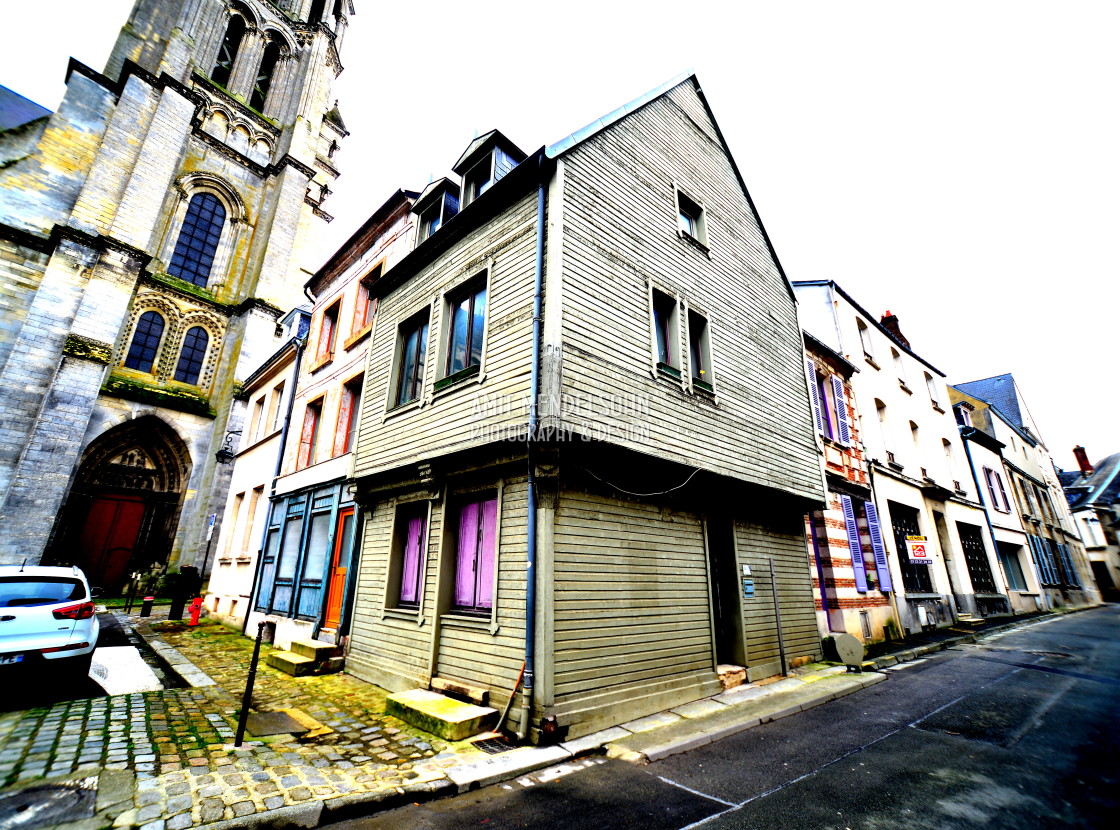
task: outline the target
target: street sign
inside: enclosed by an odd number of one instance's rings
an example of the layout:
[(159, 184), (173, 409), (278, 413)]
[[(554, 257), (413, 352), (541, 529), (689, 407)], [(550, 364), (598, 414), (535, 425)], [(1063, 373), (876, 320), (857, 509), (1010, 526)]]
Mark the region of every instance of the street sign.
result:
[(930, 564), (932, 552), (928, 545), (927, 537), (923, 536), (908, 536), (906, 538), (909, 560), (913, 564)]

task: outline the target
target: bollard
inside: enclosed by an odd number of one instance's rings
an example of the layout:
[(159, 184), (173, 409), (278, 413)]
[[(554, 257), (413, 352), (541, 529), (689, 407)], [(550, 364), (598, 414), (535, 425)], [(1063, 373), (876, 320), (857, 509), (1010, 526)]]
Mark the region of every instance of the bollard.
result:
[(141, 608), (140, 616), (145, 617), (149, 617), (151, 614), (154, 601), (154, 596), (145, 596)]
[(202, 609), (202, 605), (203, 601), (201, 597), (197, 597), (191, 601), (189, 609), (189, 626), (197, 626)]
[(258, 624), (258, 629), (246, 683), (235, 740), (235, 748), (241, 748), (243, 740), (252, 699), (252, 693), (258, 664), (260, 649), (265, 630), (268, 623), (263, 621)]

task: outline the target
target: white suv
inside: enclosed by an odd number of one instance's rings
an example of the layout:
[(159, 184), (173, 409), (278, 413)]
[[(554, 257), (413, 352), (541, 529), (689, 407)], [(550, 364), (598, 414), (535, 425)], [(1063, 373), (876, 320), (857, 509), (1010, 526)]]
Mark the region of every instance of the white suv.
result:
[(100, 627), (86, 576), (78, 567), (0, 566), (0, 672), (19, 669), (34, 671), (52, 669), (64, 671), (77, 677), (88, 674)]

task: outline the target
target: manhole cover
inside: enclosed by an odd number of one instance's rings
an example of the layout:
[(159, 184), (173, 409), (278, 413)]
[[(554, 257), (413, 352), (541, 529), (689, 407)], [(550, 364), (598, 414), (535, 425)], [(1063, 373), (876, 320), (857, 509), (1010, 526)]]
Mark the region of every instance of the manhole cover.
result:
[(249, 714), (246, 723), (246, 729), (252, 735), (258, 737), (289, 733), (296, 734), (302, 734), (309, 731), (309, 727), (305, 726), (285, 712), (263, 712)]
[(63, 823), (93, 817), (95, 807), (97, 778), (93, 777), (58, 785), (44, 785), (0, 795), (0, 829), (11, 830), (15, 828), (32, 828)]

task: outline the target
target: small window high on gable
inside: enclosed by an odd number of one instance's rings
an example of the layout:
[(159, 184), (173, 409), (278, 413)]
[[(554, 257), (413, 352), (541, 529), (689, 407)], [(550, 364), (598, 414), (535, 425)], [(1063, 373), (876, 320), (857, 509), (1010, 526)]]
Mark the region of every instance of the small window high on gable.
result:
[(463, 185), (463, 207), (469, 205), (526, 158), (525, 154), (497, 130), (493, 130), (473, 140), (453, 168), (453, 172), (462, 177)]
[(416, 243), (418, 244), (426, 240), (448, 221), (459, 212), (459, 187), (444, 177), (428, 185), (414, 204), (412, 211), (417, 217)]

